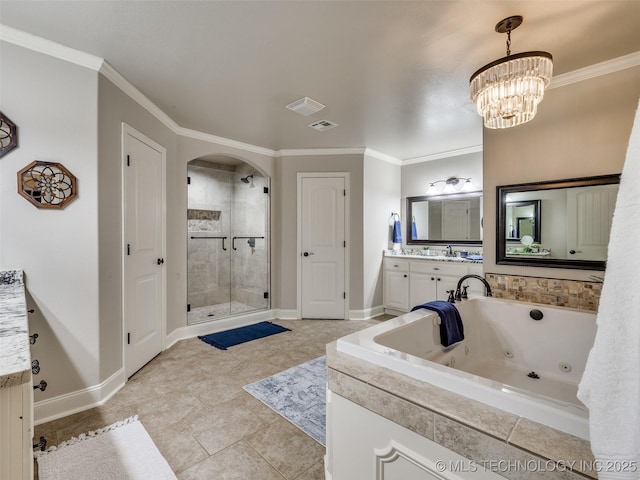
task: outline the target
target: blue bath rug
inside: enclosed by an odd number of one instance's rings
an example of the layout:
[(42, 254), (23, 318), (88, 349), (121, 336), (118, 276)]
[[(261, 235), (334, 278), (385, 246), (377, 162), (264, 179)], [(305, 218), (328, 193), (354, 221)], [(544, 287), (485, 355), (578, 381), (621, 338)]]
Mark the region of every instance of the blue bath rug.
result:
[(243, 387), (248, 392), (281, 415), (321, 444), (326, 447), (326, 359), (324, 355), (315, 359)]
[(220, 349), (225, 350), (229, 347), (257, 339), (291, 330), (282, 326), (269, 322), (265, 321), (259, 323), (206, 335), (197, 337), (208, 344)]

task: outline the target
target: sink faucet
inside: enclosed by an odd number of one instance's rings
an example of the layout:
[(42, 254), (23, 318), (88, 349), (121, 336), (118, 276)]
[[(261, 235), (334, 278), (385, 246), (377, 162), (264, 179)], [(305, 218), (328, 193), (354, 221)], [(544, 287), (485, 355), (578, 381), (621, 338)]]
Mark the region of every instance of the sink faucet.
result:
[(446, 256), (448, 256), (450, 257), (454, 256), (454, 253), (451, 245), (448, 245), (446, 248)]
[(462, 277), (458, 282), (457, 287), (455, 293), (455, 299), (460, 300), (463, 298), (467, 298), (466, 291), (466, 287), (464, 291), (464, 295), (461, 295), (462, 284), (466, 279), (470, 278), (474, 278), (480, 280), (484, 284), (485, 288), (485, 296), (492, 296), (492, 291), (490, 286), (486, 279), (479, 275), (473, 274), (467, 274)]

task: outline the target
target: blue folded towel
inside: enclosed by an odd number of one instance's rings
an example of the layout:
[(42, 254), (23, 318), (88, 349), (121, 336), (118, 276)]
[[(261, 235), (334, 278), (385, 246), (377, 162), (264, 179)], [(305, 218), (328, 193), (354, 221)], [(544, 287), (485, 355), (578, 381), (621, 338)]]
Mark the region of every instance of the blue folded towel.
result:
[(415, 219), (413, 219), (411, 225), (411, 238), (412, 240), (416, 240), (418, 239), (416, 222), (415, 223)]
[(455, 305), (446, 301), (434, 301), (413, 307), (411, 311), (423, 308), (437, 312), (441, 318), (440, 329), (441, 343), (445, 348), (464, 339), (464, 330), (461, 317)]
[(395, 220), (393, 227), (392, 240), (393, 243), (402, 243), (402, 241), (401, 224), (399, 220)]
[(466, 258), (469, 260), (477, 260), (475, 261), (483, 260), (483, 256), (481, 255), (468, 255)]

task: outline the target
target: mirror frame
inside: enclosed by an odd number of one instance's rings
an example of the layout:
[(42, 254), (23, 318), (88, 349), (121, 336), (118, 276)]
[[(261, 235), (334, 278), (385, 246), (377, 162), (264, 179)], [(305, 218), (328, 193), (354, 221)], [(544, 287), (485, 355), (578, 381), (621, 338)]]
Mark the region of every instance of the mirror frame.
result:
[(614, 184), (620, 184), (620, 174), (611, 174), (609, 175), (597, 176), (551, 181), (547, 181), (501, 186), (496, 186), (496, 197), (497, 201), (496, 210), (497, 215), (496, 230), (496, 264), (503, 265), (529, 266), (559, 268), (593, 270), (605, 270), (607, 261), (583, 260), (575, 260), (559, 258), (550, 259), (538, 258), (526, 258), (510, 257), (506, 255), (507, 240), (506, 235), (506, 196), (511, 193), (532, 191)]
[[(536, 244), (541, 242), (541, 200), (524, 200), (522, 201), (518, 201), (508, 202), (509, 205), (515, 207), (532, 206), (534, 210), (534, 217), (535, 221), (534, 226), (534, 233), (533, 237)], [(516, 243), (520, 243), (521, 237), (516, 238), (506, 238), (506, 242)], [(519, 221), (522, 218), (529, 218), (527, 217), (517, 217)], [(505, 205), (505, 219), (506, 217), (506, 203)], [(519, 227), (520, 226), (516, 227), (516, 231), (519, 231)]]
[[(445, 244), (460, 245), (482, 245), (483, 239), (475, 240), (468, 240), (464, 239), (460, 240), (453, 239), (449, 240), (411, 240), (411, 218), (413, 217), (412, 206), (414, 202), (429, 201), (452, 200), (469, 198), (482, 197), (484, 193), (481, 190), (477, 191), (465, 192), (437, 195), (429, 195), (409, 197), (406, 198), (406, 219), (407, 217), (405, 232), (406, 230), (406, 244), (411, 245), (441, 245)], [(481, 231), (483, 227), (483, 222), (481, 219), (480, 225)]]

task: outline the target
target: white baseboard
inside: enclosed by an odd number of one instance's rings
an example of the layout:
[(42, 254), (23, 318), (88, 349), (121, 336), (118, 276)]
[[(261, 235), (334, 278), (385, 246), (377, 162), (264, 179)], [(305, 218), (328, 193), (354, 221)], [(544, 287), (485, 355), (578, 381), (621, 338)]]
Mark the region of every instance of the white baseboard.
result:
[(244, 326), (263, 321), (272, 320), (279, 317), (277, 315), (277, 310), (266, 310), (228, 318), (209, 321), (179, 328), (167, 335), (165, 343), (165, 349), (169, 348), (179, 341), (185, 339), (217, 332), (230, 329)]
[(126, 381), (124, 369), (120, 369), (100, 384), (80, 390), (44, 400), (34, 403), (34, 424), (38, 425), (95, 407), (103, 404), (116, 393), (119, 389), (123, 387)]
[(301, 319), (301, 314), (299, 310), (295, 309), (279, 309), (278, 311), (277, 318), (284, 320), (294, 320)]
[(349, 310), (349, 320), (367, 320), (375, 317), (380, 315), (384, 313), (384, 308), (381, 304), (380, 306), (378, 306), (362, 310)]

